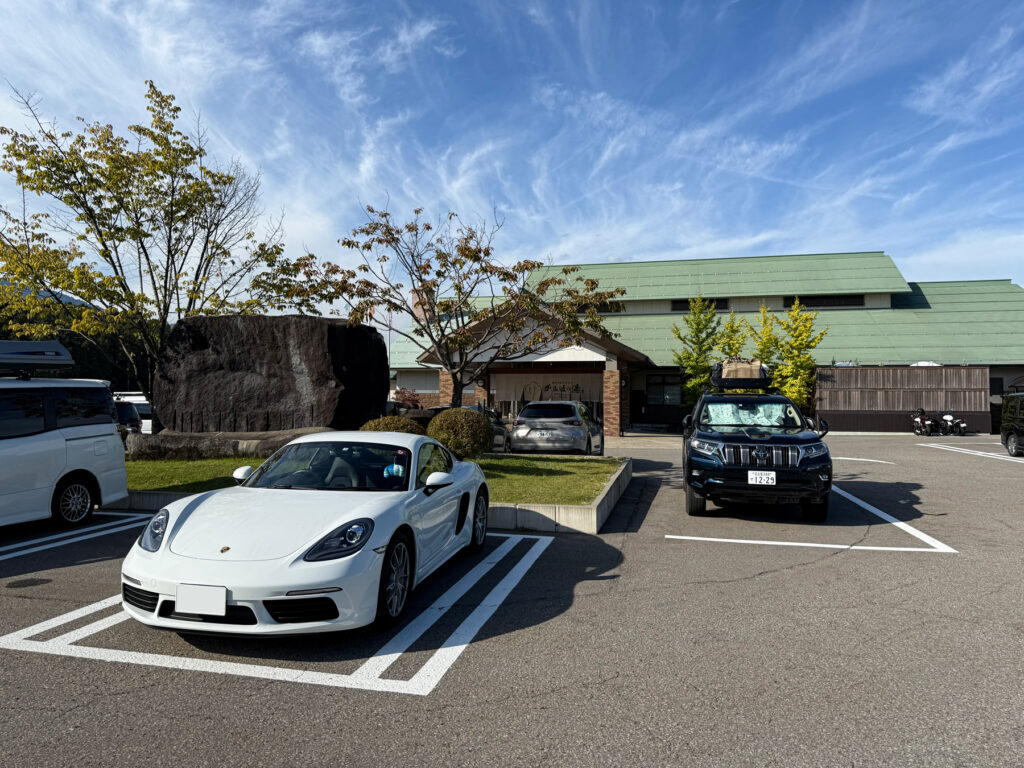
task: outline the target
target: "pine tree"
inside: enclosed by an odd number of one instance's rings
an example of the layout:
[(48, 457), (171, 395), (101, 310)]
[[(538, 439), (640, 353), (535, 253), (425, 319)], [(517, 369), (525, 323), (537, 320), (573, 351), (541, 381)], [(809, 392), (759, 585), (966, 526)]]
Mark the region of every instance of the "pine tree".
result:
[(746, 345), (748, 333), (743, 321), (736, 315), (735, 311), (730, 311), (729, 315), (722, 326), (715, 343), (715, 351), (720, 352), (723, 358), (740, 357)]
[(696, 399), (704, 389), (710, 385), (711, 366), (715, 347), (721, 331), (721, 320), (717, 317), (714, 300), (705, 300), (701, 295), (689, 301), (689, 313), (684, 316), (685, 334), (679, 326), (674, 324), (672, 328), (673, 333), (682, 346), (682, 350), (673, 352), (674, 361), (687, 375), (685, 387), (692, 400)]
[(827, 327), (815, 333), (813, 325), (819, 313), (807, 311), (797, 298), (792, 306), (777, 322), (784, 335), (779, 340), (779, 363), (775, 371), (774, 380), (776, 386), (802, 409), (809, 410), (813, 405), (816, 363), (812, 351), (822, 340), (828, 332)]

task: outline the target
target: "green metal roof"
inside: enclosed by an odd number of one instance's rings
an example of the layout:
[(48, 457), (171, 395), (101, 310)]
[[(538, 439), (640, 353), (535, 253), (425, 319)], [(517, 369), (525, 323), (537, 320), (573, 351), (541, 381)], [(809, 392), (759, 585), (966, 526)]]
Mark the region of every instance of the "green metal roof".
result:
[[(829, 326), (829, 332), (815, 351), (816, 360), (822, 365), (836, 361), (866, 364), (907, 364), (919, 361), (932, 361), (942, 364), (1024, 365), (1024, 289), (1008, 280), (963, 282), (909, 283), (909, 294), (893, 297), (893, 309), (819, 309), (817, 328)], [(672, 353), (680, 347), (671, 330), (673, 323), (681, 323), (682, 314), (639, 315), (620, 314), (605, 317), (606, 326), (618, 336), (618, 341), (645, 352), (657, 365), (674, 365)], [(752, 320), (757, 316), (751, 313), (737, 313)]]
[[(626, 288), (625, 300), (680, 299), (701, 295), (715, 298), (754, 296), (884, 293), (906, 293), (911, 290), (891, 258), (883, 252), (812, 254), (662, 261), (581, 264), (578, 275), (599, 279), (601, 289)], [(530, 278), (537, 279), (560, 272), (562, 265), (539, 268)]]

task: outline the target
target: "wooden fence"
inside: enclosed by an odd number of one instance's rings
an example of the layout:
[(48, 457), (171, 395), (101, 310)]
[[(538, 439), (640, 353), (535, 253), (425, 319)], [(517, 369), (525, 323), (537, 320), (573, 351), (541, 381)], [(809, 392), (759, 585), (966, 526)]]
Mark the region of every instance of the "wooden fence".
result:
[(967, 420), (970, 431), (989, 433), (991, 424), (989, 401), (989, 368), (985, 366), (892, 366), (886, 367), (852, 366), (848, 367), (818, 367), (816, 378), (816, 413), (828, 421), (831, 429), (839, 431), (911, 431), (910, 412), (922, 408), (932, 415), (948, 409)]

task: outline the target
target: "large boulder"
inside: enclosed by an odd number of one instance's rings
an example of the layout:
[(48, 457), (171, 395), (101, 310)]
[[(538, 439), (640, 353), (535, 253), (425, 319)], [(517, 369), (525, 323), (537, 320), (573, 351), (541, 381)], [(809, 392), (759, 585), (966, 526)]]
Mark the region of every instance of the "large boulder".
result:
[(345, 320), (300, 316), (228, 316), (186, 318), (177, 323), (169, 336), (167, 352), (153, 386), (153, 407), (165, 428), (178, 433), (259, 432), (309, 428), (354, 429), (384, 412), (389, 385), (389, 369), (385, 341), (375, 329), (365, 326), (348, 326)]
[(146, 434), (129, 434), (125, 446), (131, 460), (191, 460), (215, 458), (256, 457), (267, 458), (284, 445), (303, 435), (329, 431), (325, 428), (301, 428), (292, 430), (237, 433), (182, 433), (166, 430), (154, 435)]

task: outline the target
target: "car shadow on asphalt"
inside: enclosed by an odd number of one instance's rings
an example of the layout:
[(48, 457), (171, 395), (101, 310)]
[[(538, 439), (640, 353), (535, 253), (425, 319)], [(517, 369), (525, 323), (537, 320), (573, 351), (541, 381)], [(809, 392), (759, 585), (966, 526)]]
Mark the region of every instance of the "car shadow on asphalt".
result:
[[(16, 583), (7, 581), (23, 576), (30, 576), (48, 571), (123, 559), (143, 529), (144, 521), (129, 529), (94, 536), (86, 539), (74, 540), (78, 537), (99, 533), (104, 529), (100, 526), (111, 526), (115, 519), (98, 516), (85, 525), (71, 529), (58, 526), (49, 521), (40, 521), (6, 527), (0, 537), (0, 547), (11, 547), (0, 551), (7, 558), (0, 561), (0, 589), (15, 589), (40, 585), (23, 579)], [(38, 546), (50, 546), (50, 548), (18, 554), (22, 550), (29, 550)], [(111, 594), (119, 588), (117, 581), (112, 581)], [(59, 539), (49, 538), (59, 535)], [(126, 526), (130, 520), (124, 520)], [(67, 540), (72, 543), (60, 543)]]
[[(885, 482), (853, 479), (859, 475), (846, 475), (837, 485), (844, 491), (902, 522), (907, 522), (923, 516), (919, 494), (922, 484), (910, 482)], [(727, 502), (721, 505), (708, 504), (709, 515), (767, 523), (801, 524), (805, 523), (800, 504), (768, 504), (762, 505), (743, 503)], [(834, 527), (876, 525), (884, 520), (834, 491), (831, 495), (828, 522), (814, 525), (818, 527)]]
[(640, 530), (660, 489), (664, 487), (682, 487), (682, 480), (666, 474), (675, 465), (670, 462), (634, 458), (632, 479), (601, 529), (601, 534), (634, 533)]
[[(375, 654), (407, 625), (425, 612), (437, 610), (444, 593), (504, 542), (504, 533), (496, 531), (488, 537), (483, 554), (457, 556), (433, 574), (412, 593), (405, 618), (398, 626), (385, 630), (368, 627), (322, 634), (287, 637), (257, 637), (181, 633), (181, 639), (198, 651), (209, 654), (315, 665), (366, 659)], [(546, 549), (483, 626), (472, 642), (544, 623), (562, 614), (572, 606), (577, 588), (583, 582), (600, 581), (618, 578), (611, 573), (623, 560), (620, 552), (597, 537), (580, 534), (553, 535)], [(409, 648), (410, 652), (433, 651), (442, 647), (458, 627), (480, 605), (538, 540), (526, 532), (523, 537), (503, 559), (489, 571), (462, 597), (442, 614)]]

